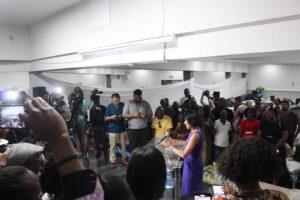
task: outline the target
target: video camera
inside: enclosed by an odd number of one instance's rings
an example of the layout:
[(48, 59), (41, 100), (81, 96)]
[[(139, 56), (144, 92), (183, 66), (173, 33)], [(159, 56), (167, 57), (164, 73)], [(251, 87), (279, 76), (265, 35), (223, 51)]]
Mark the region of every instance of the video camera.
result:
[(203, 95), (209, 97), (210, 93), (210, 91), (208, 90), (204, 91), (203, 90)]
[(73, 93), (71, 93), (68, 97), (70, 109), (72, 110), (79, 107), (79, 105), (81, 105), (84, 99), (84, 96), (82, 90), (80, 88), (78, 89), (75, 88)]
[(99, 89), (94, 89), (91, 93), (91, 94), (90, 98), (92, 102), (95, 102), (97, 100), (97, 96), (98, 98), (100, 94), (103, 94), (103, 92), (98, 90)]
[(62, 94), (55, 93), (51, 93), (47, 99), (48, 104), (60, 113), (64, 112), (63, 111), (63, 106), (65, 106), (64, 96), (60, 95)]

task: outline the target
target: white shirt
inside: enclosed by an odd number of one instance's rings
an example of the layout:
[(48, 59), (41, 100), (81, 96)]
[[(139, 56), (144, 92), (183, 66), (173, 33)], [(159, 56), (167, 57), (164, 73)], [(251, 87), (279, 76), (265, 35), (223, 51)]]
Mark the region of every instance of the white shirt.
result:
[(227, 147), (229, 144), (229, 133), (228, 133), (231, 129), (231, 125), (229, 121), (225, 121), (227, 122), (224, 124), (223, 124), (220, 120), (220, 119), (215, 121), (214, 127), (216, 130), (216, 132), (214, 140), (214, 145), (218, 146), (219, 147)]

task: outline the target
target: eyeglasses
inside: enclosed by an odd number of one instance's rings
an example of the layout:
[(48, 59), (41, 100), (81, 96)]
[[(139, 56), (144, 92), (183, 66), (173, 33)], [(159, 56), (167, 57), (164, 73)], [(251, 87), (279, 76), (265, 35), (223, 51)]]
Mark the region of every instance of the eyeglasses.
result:
[(162, 128), (161, 121), (158, 121), (158, 124), (159, 128)]

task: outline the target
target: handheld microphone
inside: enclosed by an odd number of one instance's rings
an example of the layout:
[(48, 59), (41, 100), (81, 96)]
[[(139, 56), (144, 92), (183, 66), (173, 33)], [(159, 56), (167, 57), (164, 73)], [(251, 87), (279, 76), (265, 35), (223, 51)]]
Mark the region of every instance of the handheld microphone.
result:
[(166, 139), (170, 137), (170, 136), (174, 133), (170, 132), (168, 133), (161, 139), (157, 142), (157, 146), (158, 145), (164, 141)]

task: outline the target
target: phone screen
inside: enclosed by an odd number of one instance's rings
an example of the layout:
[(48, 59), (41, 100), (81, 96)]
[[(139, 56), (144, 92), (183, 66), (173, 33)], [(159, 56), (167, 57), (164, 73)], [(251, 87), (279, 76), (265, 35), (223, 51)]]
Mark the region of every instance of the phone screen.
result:
[(225, 197), (225, 194), (223, 190), (223, 186), (213, 186), (214, 196), (215, 197)]
[(194, 200), (211, 200), (212, 198), (211, 197), (203, 196), (194, 196)]
[(21, 121), (19, 117), (19, 114), (24, 113), (24, 106), (20, 105), (14, 106), (16, 105), (4, 105), (6, 106), (1, 105), (0, 108), (0, 127), (3, 128), (24, 128), (25, 126), (24, 122)]

